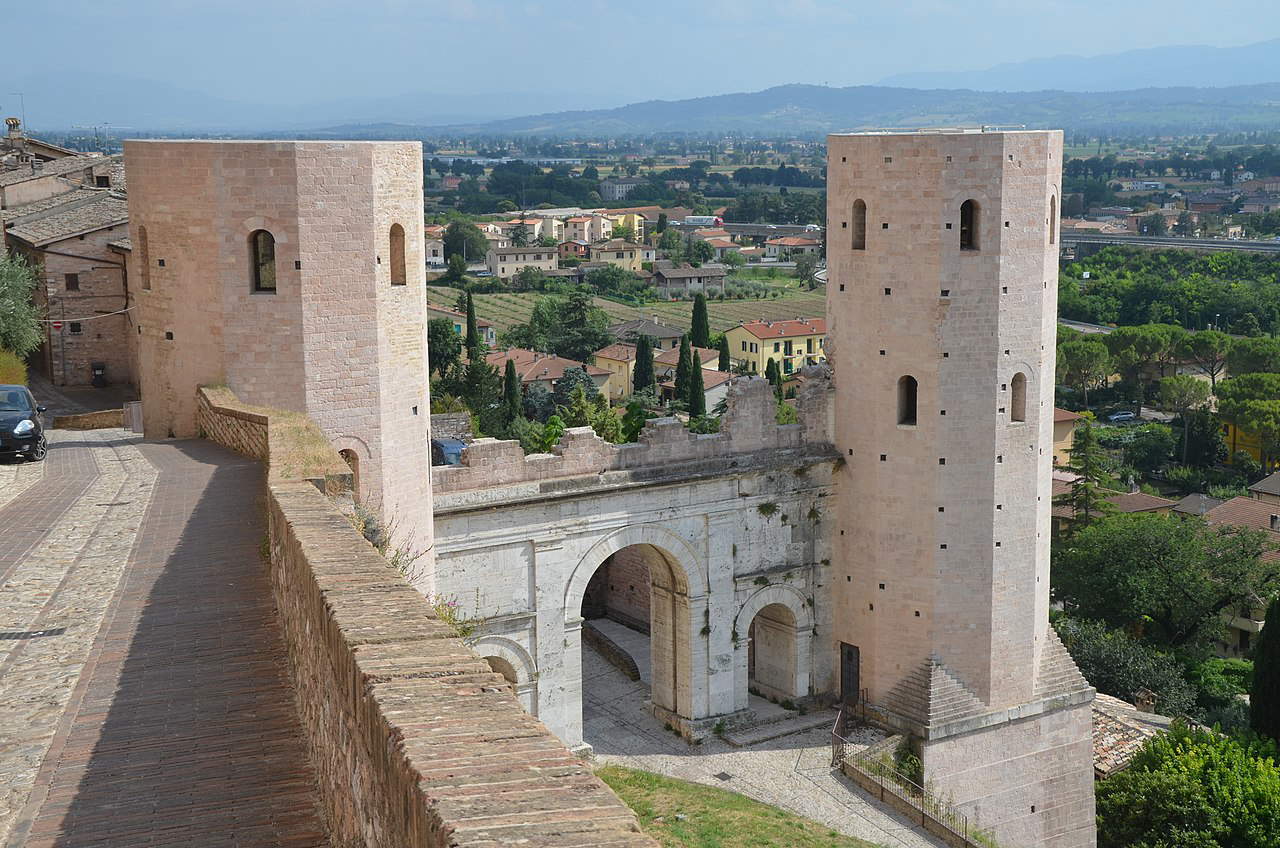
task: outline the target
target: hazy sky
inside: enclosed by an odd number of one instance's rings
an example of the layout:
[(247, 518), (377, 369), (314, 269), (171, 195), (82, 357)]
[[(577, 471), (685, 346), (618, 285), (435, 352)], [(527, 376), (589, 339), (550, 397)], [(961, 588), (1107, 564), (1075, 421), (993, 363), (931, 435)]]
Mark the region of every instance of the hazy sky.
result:
[(536, 91), (564, 96), (567, 105), (590, 107), (757, 89), (788, 82), (859, 84), (909, 70), (960, 70), (1065, 53), (1087, 55), (1171, 44), (1238, 45), (1280, 36), (1280, 12), (1274, 0), (1002, 0), (680, 0), (540, 2), (513, 0), (363, 0), (351, 3), (316, 0), (63, 0), (22, 14), (4, 13), (6, 67), (24, 72), (97, 72), (162, 82), (241, 102), (307, 101), (384, 96), (431, 90), (462, 94)]

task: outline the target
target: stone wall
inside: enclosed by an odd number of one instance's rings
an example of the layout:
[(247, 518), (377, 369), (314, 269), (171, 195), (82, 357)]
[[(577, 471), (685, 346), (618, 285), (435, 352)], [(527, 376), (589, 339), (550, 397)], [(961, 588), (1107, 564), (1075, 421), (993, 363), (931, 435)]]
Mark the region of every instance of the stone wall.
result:
[(266, 415), (237, 408), (225, 400), (217, 401), (212, 398), (215, 393), (205, 388), (198, 390), (197, 407), (197, 428), (201, 436), (246, 456), (266, 462), (269, 458), (268, 439), (268, 419)]
[(440, 497), (455, 493), (615, 471), (646, 469), (695, 471), (699, 463), (717, 462), (731, 456), (768, 452), (821, 450), (830, 443), (827, 415), (830, 381), (824, 378), (825, 369), (818, 368), (800, 390), (797, 402), (800, 421), (796, 424), (778, 425), (775, 420), (776, 408), (771, 386), (761, 376), (736, 381), (729, 391), (727, 410), (717, 434), (692, 434), (675, 418), (654, 418), (646, 424), (638, 443), (613, 445), (601, 440), (589, 427), (569, 428), (551, 454), (525, 455), (518, 442), (483, 438), (475, 441), (464, 451), (460, 465), (434, 467), (432, 479), (437, 511), (444, 505), (465, 502), (465, 498)]
[[(437, 619), (429, 602), (378, 554), (314, 485), (284, 476), (273, 463), (267, 495), (271, 581), (323, 810), (334, 846), (441, 847), (522, 844), (532, 846), (654, 846), (638, 829), (634, 815), (545, 726), (522, 709), (509, 684)], [(248, 452), (263, 449), (263, 430), (272, 456), (310, 449), (286, 444), (287, 429), (277, 436), (271, 414), (246, 412), (212, 390), (200, 390), (201, 429), (212, 439)]]

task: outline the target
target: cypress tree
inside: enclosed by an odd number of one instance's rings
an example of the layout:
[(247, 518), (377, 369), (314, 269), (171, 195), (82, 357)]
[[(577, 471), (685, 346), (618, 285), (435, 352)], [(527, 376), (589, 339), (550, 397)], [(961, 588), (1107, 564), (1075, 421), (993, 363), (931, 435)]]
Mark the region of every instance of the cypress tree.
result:
[(675, 398), (683, 401), (687, 396), (692, 358), (689, 337), (686, 333), (681, 340), (681, 346), (675, 376)]
[(636, 362), (633, 373), (633, 392), (640, 392), (653, 387), (655, 383), (655, 377), (653, 347), (653, 341), (651, 337), (642, 334), (637, 340), (636, 347)]
[(705, 295), (699, 291), (695, 298), (692, 313), (692, 325), (690, 334), (692, 346), (706, 348), (710, 346), (710, 332), (709, 319)]
[(513, 421), (522, 414), (522, 401), (521, 384), (517, 375), (513, 359), (507, 359), (504, 376), (504, 403), (505, 411), (508, 421)]
[(769, 358), (766, 365), (765, 376), (771, 385), (773, 385), (776, 397), (780, 403), (783, 399), (782, 377), (780, 368), (778, 364), (773, 358)]
[(465, 344), (469, 359), (473, 361), (480, 357), (481, 338), (479, 334), (472, 293), (466, 292), (466, 329)]
[(690, 417), (705, 416), (706, 408), (704, 384), (702, 373), (702, 369), (698, 363), (691, 367), (691, 372), (688, 381), (688, 394), (686, 400)]
[(732, 367), (729, 344), (727, 335), (721, 335), (719, 343), (719, 351), (718, 370), (722, 372), (729, 372)]
[[(1250, 702), (1251, 726), (1254, 731), (1273, 740), (1280, 740), (1280, 627), (1263, 628), (1258, 638), (1254, 652), (1254, 666)], [(1267, 610), (1267, 622), (1280, 622), (1280, 599), (1272, 601)]]

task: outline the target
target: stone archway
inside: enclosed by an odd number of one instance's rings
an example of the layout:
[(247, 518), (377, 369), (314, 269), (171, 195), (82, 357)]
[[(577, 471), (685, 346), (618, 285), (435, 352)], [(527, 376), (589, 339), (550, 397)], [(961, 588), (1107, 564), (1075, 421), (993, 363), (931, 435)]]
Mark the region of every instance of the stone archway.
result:
[(813, 610), (805, 596), (791, 585), (773, 584), (759, 589), (744, 602), (735, 619), (734, 632), (739, 634), (739, 645), (735, 653), (735, 702), (742, 707), (747, 706), (747, 692), (754, 687), (763, 695), (777, 700), (802, 698), (811, 695)]
[(581, 741), (583, 691), (581, 667), (582, 609), (593, 576), (616, 555), (642, 559), (648, 571), (648, 651), (650, 688), (649, 696), (654, 714), (686, 732), (698, 711), (695, 690), (699, 680), (705, 685), (705, 635), (695, 623), (706, 603), (706, 576), (702, 563), (685, 540), (665, 528), (649, 525), (626, 527), (600, 540), (582, 557), (567, 581), (565, 596), (565, 667), (576, 660), (575, 672), (577, 704), (565, 704), (566, 741), (575, 746)]
[(537, 670), (533, 659), (520, 644), (503, 636), (487, 635), (469, 642), (470, 647), (486, 661), (494, 671), (500, 674), (512, 684), (515, 693), (528, 713), (538, 716), (537, 691)]
[(351, 470), (353, 476), (352, 495), (354, 500), (358, 503), (364, 502), (368, 496), (368, 492), (364, 490), (361, 478), (362, 468), (371, 457), (370, 449), (363, 439), (353, 435), (341, 434), (331, 439), (331, 443), (339, 455)]

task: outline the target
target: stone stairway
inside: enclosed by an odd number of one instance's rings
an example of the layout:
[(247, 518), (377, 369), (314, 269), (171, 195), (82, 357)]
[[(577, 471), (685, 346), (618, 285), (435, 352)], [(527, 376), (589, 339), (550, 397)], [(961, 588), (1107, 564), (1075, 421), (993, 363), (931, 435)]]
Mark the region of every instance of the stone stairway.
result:
[(1050, 627), (1047, 632), (1035, 683), (1034, 698), (1039, 699), (1081, 691), (1090, 685), (1081, 673), (1055, 631)]

